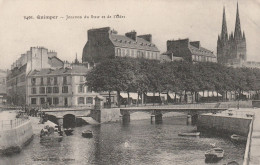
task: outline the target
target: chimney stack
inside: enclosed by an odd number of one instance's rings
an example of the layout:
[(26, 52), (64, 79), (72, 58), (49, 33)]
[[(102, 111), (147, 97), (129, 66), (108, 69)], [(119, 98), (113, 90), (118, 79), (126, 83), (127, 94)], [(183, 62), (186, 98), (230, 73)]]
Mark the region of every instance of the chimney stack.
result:
[(132, 40), (136, 41), (136, 34), (138, 34), (134, 31), (130, 31), (132, 32), (125, 33), (125, 36), (132, 39)]

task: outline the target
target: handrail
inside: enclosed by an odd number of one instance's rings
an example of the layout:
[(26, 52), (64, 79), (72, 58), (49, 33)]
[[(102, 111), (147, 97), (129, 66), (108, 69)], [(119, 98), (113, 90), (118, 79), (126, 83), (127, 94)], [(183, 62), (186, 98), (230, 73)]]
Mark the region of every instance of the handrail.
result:
[(243, 165), (248, 165), (250, 160), (250, 156), (251, 144), (252, 139), (253, 125), (255, 119), (254, 115), (253, 117), (250, 124), (249, 131), (247, 139), (246, 147), (244, 157)]
[(7, 130), (15, 128), (19, 126), (28, 121), (30, 120), (27, 118), (15, 118), (17, 119), (9, 120), (0, 120), (0, 130)]

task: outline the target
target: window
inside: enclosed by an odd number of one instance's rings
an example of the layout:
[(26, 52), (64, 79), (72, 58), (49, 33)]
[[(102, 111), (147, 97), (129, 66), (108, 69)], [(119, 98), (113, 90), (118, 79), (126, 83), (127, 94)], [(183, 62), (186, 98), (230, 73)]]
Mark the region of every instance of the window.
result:
[(79, 97), (78, 100), (78, 104), (84, 104), (84, 97)]
[(80, 82), (84, 82), (85, 81), (85, 77), (84, 76), (80, 76)]
[(31, 84), (34, 85), (36, 84), (36, 78), (31, 78)]
[(58, 84), (58, 80), (57, 77), (54, 77), (54, 85), (57, 85)]
[(53, 87), (53, 93), (59, 93), (59, 87)]
[(51, 105), (52, 105), (52, 98), (48, 97), (47, 100), (48, 104)]
[(41, 81), (41, 83), (39, 84), (44, 85), (44, 80), (42, 76)]
[(34, 104), (35, 106), (37, 99), (35, 98), (31, 98), (31, 104)]
[(63, 84), (66, 85), (67, 83), (67, 77), (65, 75), (63, 78)]
[(45, 98), (40, 98), (40, 102), (41, 104), (45, 104)]
[(148, 59), (150, 59), (150, 52), (147, 52)]
[(31, 94), (36, 94), (36, 88), (31, 88)]
[(122, 49), (122, 56), (125, 56), (125, 51), (126, 50)]
[(78, 88), (78, 93), (84, 93), (84, 85), (79, 85)]
[(93, 97), (86, 97), (86, 104), (93, 104)]
[(53, 103), (54, 105), (58, 105), (59, 103), (59, 98), (55, 97), (54, 99), (53, 97)]
[(47, 87), (47, 93), (52, 93), (52, 87)]
[(62, 89), (62, 93), (68, 93), (68, 86), (63, 86)]
[(134, 50), (131, 50), (131, 56), (134, 57)]
[(90, 87), (86, 87), (86, 94), (88, 92), (92, 92), (91, 88)]
[(128, 48), (127, 51), (126, 56), (130, 56), (130, 50)]
[(117, 50), (117, 55), (120, 56), (121, 56), (121, 49), (119, 47)]
[(49, 76), (47, 79), (47, 85), (51, 85), (51, 78)]
[(40, 87), (40, 94), (45, 94), (45, 87)]

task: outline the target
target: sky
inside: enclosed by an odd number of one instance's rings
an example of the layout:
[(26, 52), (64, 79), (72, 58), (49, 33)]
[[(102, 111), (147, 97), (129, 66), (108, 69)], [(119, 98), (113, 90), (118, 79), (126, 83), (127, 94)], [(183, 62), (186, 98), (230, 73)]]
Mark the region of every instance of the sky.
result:
[[(260, 61), (260, 0), (159, 0), (129, 0), (125, 1), (121, 0), (36, 0), (0, 0), (0, 69), (10, 69), (12, 63), (16, 60), (31, 47), (42, 46), (50, 50), (56, 51), (61, 60), (73, 61), (76, 56), (81, 60), (83, 48), (87, 41), (87, 31), (93, 28), (110, 27), (122, 35), (133, 30), (137, 31), (137, 35), (146, 34), (152, 34), (153, 43), (157, 45), (162, 54), (166, 49), (166, 44), (167, 40), (188, 38), (192, 41), (200, 41), (202, 46), (213, 51), (216, 55), (217, 39), (221, 31), (223, 8), (225, 6), (228, 33), (234, 31), (236, 12), (236, 4), (239, 3), (239, 9), (241, 28), (245, 32), (247, 43), (247, 57), (248, 61)], [(37, 15), (44, 16), (58, 16), (58, 19), (37, 19)], [(82, 16), (82, 19), (66, 19), (67, 16)], [(105, 18), (84, 18), (84, 16), (105, 16)], [(124, 18), (114, 18), (114, 15), (120, 15)], [(35, 19), (24, 19), (31, 16)], [(107, 18), (108, 14), (112, 18)]]

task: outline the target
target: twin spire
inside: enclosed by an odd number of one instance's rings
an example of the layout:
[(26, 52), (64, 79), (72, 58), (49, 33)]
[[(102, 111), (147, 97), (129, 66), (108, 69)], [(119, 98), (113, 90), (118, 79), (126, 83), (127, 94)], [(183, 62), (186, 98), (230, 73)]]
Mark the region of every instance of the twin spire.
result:
[[(243, 38), (244, 40), (245, 36), (244, 31), (243, 33), (243, 37), (241, 31), (240, 19), (239, 15), (239, 11), (238, 2), (237, 4), (236, 20), (235, 26), (234, 39), (239, 39)], [(228, 40), (227, 24), (226, 22), (225, 7), (223, 7), (223, 15), (222, 26), (221, 37), (220, 35), (221, 39), (222, 40)], [(233, 33), (233, 32), (231, 33), (232, 35)], [(233, 39), (233, 34), (232, 36)]]

